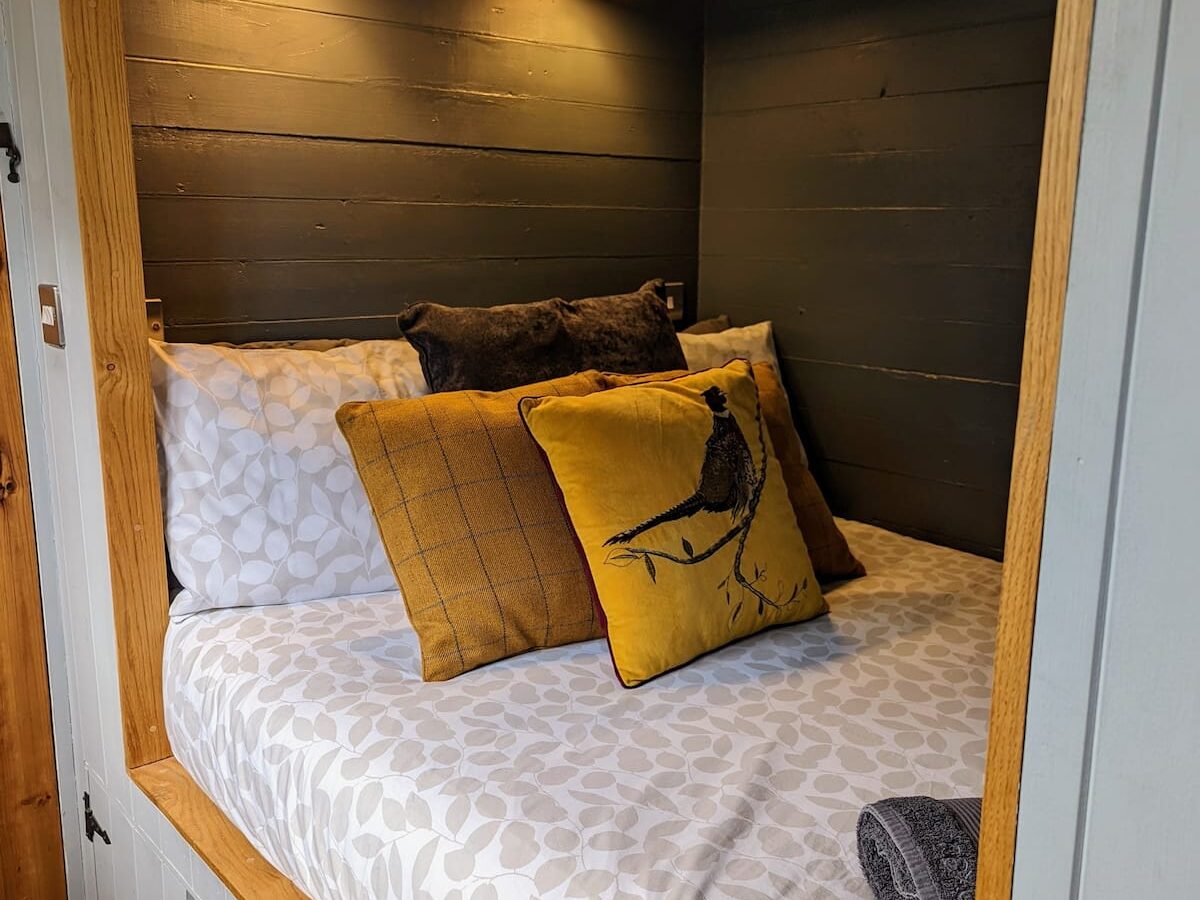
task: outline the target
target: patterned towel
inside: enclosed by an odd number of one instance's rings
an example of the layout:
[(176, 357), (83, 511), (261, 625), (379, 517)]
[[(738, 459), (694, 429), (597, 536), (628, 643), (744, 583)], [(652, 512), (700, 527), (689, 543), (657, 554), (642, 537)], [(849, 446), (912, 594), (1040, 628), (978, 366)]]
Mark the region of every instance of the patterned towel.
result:
[(939, 801), (928, 797), (920, 796), (888, 799), (868, 805), (860, 815), (857, 828), (859, 857), (866, 878), (878, 900), (974, 900), (981, 807), (980, 798)]

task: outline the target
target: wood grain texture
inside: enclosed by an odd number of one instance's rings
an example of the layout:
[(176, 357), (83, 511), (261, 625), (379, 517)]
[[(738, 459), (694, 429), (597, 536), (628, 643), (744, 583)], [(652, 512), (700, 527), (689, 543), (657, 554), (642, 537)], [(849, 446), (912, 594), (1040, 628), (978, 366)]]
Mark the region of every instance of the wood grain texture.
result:
[(126, 764), (132, 768), (170, 756), (163, 720), (161, 667), (168, 601), (149, 366), (145, 334), (144, 289), (121, 30), (120, 0), (61, 0), (61, 14), (86, 291), (96, 383), (96, 395), (117, 644)]
[(128, 65), (129, 88), (135, 125), (274, 134), (292, 134), (441, 145), (696, 160), (701, 117), (695, 112), (666, 112), (476, 92), (454, 91), (382, 80), (370, 82), (318, 79), (278, 73), (215, 68), (180, 62), (131, 59)]
[[(381, 201), (345, 201), (146, 197), (138, 204), (144, 231), (143, 251), (146, 261), (180, 261), (324, 259), (461, 258), (466, 250), (477, 258), (517, 258), (525, 255), (622, 257), (642, 255), (650, 245), (665, 256), (685, 256), (695, 249), (698, 220), (696, 211), (483, 205), (469, 206)], [(186, 220), (188, 228), (174, 227)]]
[(796, 156), (877, 151), (911, 151), (1012, 146), (1038, 140), (1044, 116), (1045, 84), (1034, 84), (787, 107), (768, 108), (706, 115), (704, 122), (704, 161), (749, 161), (783, 159)]
[(306, 199), (415, 201), (454, 203), (552, 205), (571, 207), (696, 208), (699, 162), (545, 153), (529, 153), (345, 140), (148, 128), (134, 128), (134, 149), (141, 195)]
[(348, 259), (221, 261), (146, 264), (146, 288), (151, 295), (172, 297), (172, 330), (213, 325), (306, 318), (296, 310), (314, 311), (307, 318), (328, 318), (333, 311), (331, 298), (360, 317), (393, 315), (407, 303), (434, 298), (453, 305), (493, 305), (559, 296), (570, 298), (619, 293), (657, 276), (677, 275), (688, 284), (695, 284), (697, 262), (691, 257), (638, 256), (622, 257), (447, 258), (443, 259)]
[(263, 858), (236, 826), (227, 818), (172, 756), (130, 770), (131, 779), (178, 830), (188, 843), (238, 900), (302, 900), (306, 896), (288, 879)]
[(976, 3), (795, 0), (747, 4), (710, 0), (707, 11), (699, 314), (731, 313), (736, 323), (772, 319), (787, 381), (819, 477), (838, 511), (911, 534), (995, 557), (1001, 555), (1029, 273), (1054, 11), (1050, 0)]
[(831, 486), (826, 493), (830, 503), (845, 511), (847, 517), (911, 535), (937, 544), (951, 545), (978, 555), (998, 558), (1003, 539), (1006, 493), (923, 479), (878, 468), (849, 465), (831, 460), (814, 461), (813, 473)]
[(706, 185), (705, 204), (719, 208), (754, 208), (758, 207), (807, 208), (868, 206), (903, 207), (949, 207), (953, 206), (1033, 208), (1035, 204), (1027, 185), (1036, 182), (1040, 161), (1040, 142), (1021, 145), (898, 151), (883, 150), (757, 159), (752, 166), (730, 167), (723, 177)]
[(964, 3), (959, 0), (905, 0), (901, 2), (864, 2), (848, 3), (843, 0), (809, 0), (800, 5), (790, 2), (745, 2), (723, 3), (710, 7), (707, 19), (709, 33), (719, 33), (723, 39), (706, 47), (707, 57), (713, 61), (783, 55), (842, 46), (858, 46), (899, 38), (1054, 14), (1054, 0), (1012, 0), (1006, 3)]
[[(262, 3), (243, 0), (127, 0), (124, 21), (144, 253), (154, 292), (163, 298), (168, 333), (186, 325), (191, 337), (247, 335), (252, 322), (276, 333), (327, 333), (331, 295), (356, 333), (392, 333), (382, 316), (415, 299), (476, 304), (624, 292), (654, 276), (695, 285), (697, 269), (701, 75), (701, 8), (681, 2), (630, 5), (520, 0), (500, 7), (477, 0), (433, 4), (364, 0)], [(293, 260), (318, 280), (305, 283), (279, 264)], [(473, 292), (465, 284), (470, 273), (485, 277)], [(261, 284), (262, 291), (238, 291), (238, 282)], [(206, 296), (188, 281), (201, 272)]]
[(1020, 397), (1006, 533), (1006, 553), (997, 636), (976, 896), (981, 900), (1009, 900), (1011, 893), (1031, 654), (1060, 349), (1070, 255), (1094, 6), (1093, 0), (1060, 0), (1055, 32), (1032, 267)]
[(50, 694), (30, 477), (26, 444), (3, 218), (0, 213), (0, 836), (0, 898), (50, 900), (67, 896), (50, 703)]
[(125, 21), (126, 52), (132, 57), (174, 60), (235, 69), (252, 69), (333, 81), (351, 81), (365, 85), (390, 80), (443, 90), (667, 112), (700, 111), (700, 86), (691, 69), (676, 60), (593, 52), (533, 41), (478, 35), (457, 39), (465, 47), (448, 48), (447, 32), (404, 23), (330, 15), (289, 7), (264, 5), (243, 0), (128, 0)]
[(1012, 19), (982, 25), (884, 38), (872, 42), (812, 49), (802, 52), (727, 61), (713, 60), (705, 75), (711, 81), (706, 110), (709, 114), (747, 110), (747, 96), (755, 109), (856, 100), (1044, 82), (1048, 77), (1052, 17)]
[(1025, 266), (1029, 260), (1034, 215), (1032, 210), (975, 208), (890, 208), (868, 207), (853, 209), (797, 209), (709, 210), (705, 223), (705, 251), (701, 258), (793, 258), (801, 247), (805, 257), (849, 265), (876, 262), (938, 263), (983, 266)]
[[(608, 54), (695, 61), (699, 58), (701, 19), (692, 15), (695, 0), (656, 0), (652, 3), (602, 2), (591, 0), (555, 0), (550, 15), (544, 2), (481, 3), (476, 0), (368, 0), (258, 0), (263, 6), (280, 6), (317, 11), (335, 15), (411, 25), (456, 34), (483, 35), (601, 52)], [(678, 39), (663, 40), (664, 29), (668, 29)]]

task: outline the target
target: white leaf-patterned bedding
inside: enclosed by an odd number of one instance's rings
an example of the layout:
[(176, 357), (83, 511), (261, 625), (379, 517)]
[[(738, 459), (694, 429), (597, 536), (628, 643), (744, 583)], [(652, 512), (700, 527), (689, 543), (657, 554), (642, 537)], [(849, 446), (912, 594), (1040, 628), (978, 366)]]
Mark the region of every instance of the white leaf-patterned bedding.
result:
[(601, 640), (522, 655), (441, 683), (420, 682), (417, 645), (398, 594), (389, 593), (271, 607), (210, 611), (171, 623), (165, 658), (167, 726), (176, 757), (270, 861), (314, 898), (730, 898), (734, 900), (869, 898), (855, 855), (854, 825), (860, 807), (888, 795), (967, 796), (981, 791), (1000, 565), (856, 523), (843, 523), (851, 545), (872, 574), (829, 592), (830, 616), (748, 639), (634, 690), (619, 686)]

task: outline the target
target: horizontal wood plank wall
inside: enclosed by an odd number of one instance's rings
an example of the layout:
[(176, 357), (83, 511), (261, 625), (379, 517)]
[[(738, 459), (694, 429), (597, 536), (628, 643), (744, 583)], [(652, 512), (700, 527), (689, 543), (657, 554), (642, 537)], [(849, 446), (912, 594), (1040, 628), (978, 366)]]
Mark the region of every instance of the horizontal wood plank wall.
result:
[(633, 4), (583, 0), (517, 0), (503, 6), (476, 0), (128, 0), (124, 5), (126, 51), (147, 291), (162, 299), (168, 340), (200, 340), (338, 336), (392, 336), (395, 312), (416, 299), (473, 305), (626, 291), (655, 276), (697, 284), (702, 11), (685, 2)]
[(846, 3), (841, 0), (708, 0), (705, 66), (699, 307), (702, 316), (727, 311), (738, 324), (772, 318), (788, 384), (816, 471), (837, 513), (994, 557), (1002, 553), (1054, 12), (1054, 0), (919, 0)]

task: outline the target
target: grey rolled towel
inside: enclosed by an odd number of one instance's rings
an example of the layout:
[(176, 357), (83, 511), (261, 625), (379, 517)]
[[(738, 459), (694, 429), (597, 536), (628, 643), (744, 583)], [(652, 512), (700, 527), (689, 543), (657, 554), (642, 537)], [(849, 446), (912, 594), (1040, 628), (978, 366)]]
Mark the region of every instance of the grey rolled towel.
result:
[(887, 799), (867, 806), (859, 816), (857, 831), (859, 856), (864, 875), (878, 900), (974, 900), (981, 807), (980, 798), (939, 801), (928, 797), (919, 796)]

